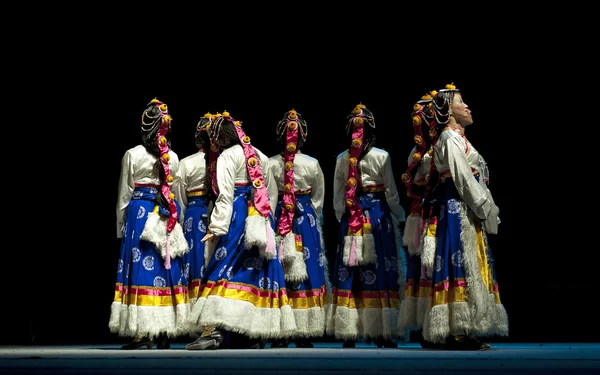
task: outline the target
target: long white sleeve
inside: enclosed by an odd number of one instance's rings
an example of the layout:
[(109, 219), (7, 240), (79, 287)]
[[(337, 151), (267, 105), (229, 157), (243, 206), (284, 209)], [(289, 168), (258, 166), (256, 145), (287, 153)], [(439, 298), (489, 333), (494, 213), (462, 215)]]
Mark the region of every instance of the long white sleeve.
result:
[(175, 199), (178, 201), (181, 207), (181, 211), (179, 219), (180, 223), (182, 221), (188, 204), (186, 192), (188, 185), (188, 174), (185, 163), (180, 162), (179, 169), (179, 174), (181, 177), (178, 184), (174, 185), (172, 191), (175, 195)]
[(219, 195), (216, 200), (211, 215), (209, 230), (218, 236), (225, 235), (228, 231), (232, 214), (236, 174), (236, 165), (232, 153), (224, 152), (219, 155), (217, 162), (217, 183), (219, 191)]
[(400, 203), (399, 195), (395, 181), (392, 168), (390, 154), (386, 154), (383, 164), (381, 173), (385, 189), (386, 200), (394, 217), (400, 222), (404, 222), (406, 219), (404, 210)]
[(459, 136), (451, 136), (443, 144), (439, 145), (442, 155), (444, 155), (445, 163), (449, 167), (451, 175), (458, 193), (471, 210), (473, 210), (480, 219), (485, 220), (490, 213), (493, 204), (489, 201), (486, 190), (481, 185), (474, 176), (466, 156), (466, 142)]
[(323, 173), (319, 163), (317, 161), (315, 169), (316, 169), (314, 179), (313, 185), (311, 188), (311, 202), (317, 214), (321, 215), (324, 203), (325, 187), (325, 181)]
[(122, 238), (122, 230), (125, 220), (125, 213), (133, 194), (134, 186), (134, 173), (133, 168), (134, 168), (132, 156), (130, 152), (126, 152), (123, 157), (121, 163), (121, 167), (118, 191), (118, 198), (116, 210), (117, 222), (116, 221), (117, 238)]
[(346, 174), (342, 170), (343, 168), (348, 169), (348, 164), (343, 160), (347, 160), (342, 157), (344, 152), (337, 157), (334, 176), (333, 191), (333, 204), (336, 217), (337, 220), (340, 221), (346, 209), (345, 200), (345, 192)]

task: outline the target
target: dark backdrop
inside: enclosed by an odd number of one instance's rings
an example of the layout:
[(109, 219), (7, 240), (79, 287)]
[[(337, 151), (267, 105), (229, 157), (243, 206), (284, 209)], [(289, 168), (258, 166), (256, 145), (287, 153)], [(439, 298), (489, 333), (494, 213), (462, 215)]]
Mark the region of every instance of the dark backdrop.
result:
[[(44, 144), (29, 153), (37, 161), (24, 167), (25, 192), (44, 214), (26, 229), (26, 247), (14, 263), (15, 297), (1, 304), (9, 316), (1, 341), (11, 343), (98, 343), (118, 340), (107, 328), (120, 242), (116, 237), (115, 210), (122, 153), (140, 143), (140, 117), (146, 103), (155, 96), (168, 104), (173, 120), (172, 147), (181, 159), (195, 152), (193, 137), (196, 122), (206, 112), (229, 111), (235, 119), (241, 120), (254, 145), (270, 156), (279, 152), (275, 139), (275, 126), (284, 113), (294, 107), (308, 121), (308, 139), (302, 151), (318, 159), (326, 177), (324, 236), (330, 260), (335, 249), (336, 221), (333, 214), (331, 189), (336, 155), (348, 147), (343, 140), (346, 117), (359, 101), (373, 111), (377, 127), (377, 146), (390, 152), (397, 185), (407, 211), (408, 205), (400, 178), (413, 142), (410, 115), (413, 104), (425, 93), (454, 81), (473, 113), (474, 123), (465, 133), (489, 164), (491, 190), (500, 209), (500, 233), (491, 237), (501, 296), (509, 317), (511, 341), (597, 340), (600, 335), (592, 305), (596, 281), (591, 270), (596, 258), (583, 257), (585, 236), (568, 237), (566, 233), (565, 209), (551, 200), (540, 203), (544, 192), (559, 193), (548, 187), (560, 183), (550, 175), (537, 175), (535, 165), (545, 163), (542, 155), (554, 152), (546, 144), (534, 142), (524, 134), (536, 125), (532, 118), (536, 111), (520, 112), (521, 99), (534, 94), (522, 83), (530, 68), (519, 64), (505, 43), (491, 35), (474, 52), (470, 47), (455, 45), (456, 57), (435, 65), (437, 55), (426, 59), (412, 37), (394, 44), (373, 45), (371, 40), (332, 34), (315, 42), (255, 44), (250, 37), (235, 44), (213, 43), (209, 40), (176, 48), (165, 39), (166, 48), (160, 51), (146, 36), (85, 39), (69, 47), (69, 58), (61, 62), (60, 69), (39, 76), (37, 83), (47, 89), (26, 100), (25, 94), (19, 96), (27, 108), (37, 108), (42, 113), (35, 116), (24, 110), (23, 140), (35, 139)], [(47, 190), (43, 200), (38, 195), (40, 186)], [(510, 66), (515, 73), (505, 74)]]

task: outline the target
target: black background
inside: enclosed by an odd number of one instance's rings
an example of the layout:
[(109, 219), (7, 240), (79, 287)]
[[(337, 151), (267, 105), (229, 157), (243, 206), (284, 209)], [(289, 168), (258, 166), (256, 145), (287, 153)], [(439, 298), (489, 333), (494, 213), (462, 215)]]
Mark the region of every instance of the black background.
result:
[(330, 260), (335, 249), (336, 228), (331, 195), (335, 158), (343, 149), (346, 117), (358, 102), (363, 103), (374, 113), (377, 129), (377, 146), (390, 152), (397, 185), (407, 212), (408, 204), (400, 177), (405, 168), (412, 141), (411, 107), (425, 93), (453, 81), (472, 111), (474, 123), (465, 134), (490, 165), (490, 188), (500, 209), (500, 233), (491, 237), (501, 297), (509, 316), (510, 341), (597, 341), (600, 332), (593, 306), (597, 281), (592, 270), (598, 259), (585, 244), (587, 237), (568, 235), (569, 213), (558, 200), (542, 198), (560, 194), (558, 176), (536, 172), (554, 150), (530, 137), (535, 110), (519, 111), (533, 94), (525, 82), (538, 67), (528, 64), (502, 32), (485, 33), (484, 42), (476, 44), (471, 39), (478, 33), (465, 27), (424, 38), (422, 28), (400, 32), (386, 19), (369, 28), (361, 24), (330, 25), (325, 33), (306, 22), (293, 33), (278, 19), (256, 30), (245, 24), (226, 37), (213, 29), (195, 29), (185, 40), (162, 35), (157, 25), (124, 33), (108, 24), (75, 40), (76, 29), (61, 30), (62, 43), (55, 43), (51, 54), (58, 64), (31, 71), (15, 96), (26, 109), (21, 112), (24, 147), (32, 160), (22, 167), (26, 195), (40, 217), (25, 232), (27, 246), (11, 263), (14, 296), (1, 305), (9, 315), (2, 343), (94, 343), (121, 341), (107, 330), (120, 242), (116, 237), (116, 201), (121, 158), (126, 150), (140, 143), (140, 117), (146, 103), (155, 97), (167, 103), (173, 119), (172, 148), (181, 159), (195, 152), (193, 137), (196, 122), (206, 112), (229, 111), (235, 119), (241, 120), (254, 145), (270, 157), (279, 152), (275, 139), (275, 126), (284, 113), (294, 107), (308, 122), (308, 139), (302, 151), (318, 159), (326, 177), (324, 237)]

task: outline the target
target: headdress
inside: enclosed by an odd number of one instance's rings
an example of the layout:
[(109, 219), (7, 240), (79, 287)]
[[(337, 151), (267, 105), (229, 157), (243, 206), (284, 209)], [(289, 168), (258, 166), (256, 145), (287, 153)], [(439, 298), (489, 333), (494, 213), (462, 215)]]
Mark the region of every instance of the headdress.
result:
[(449, 117), (452, 113), (451, 104), (454, 97), (456, 93), (460, 92), (453, 83), (446, 85), (444, 89), (439, 90), (433, 99), (434, 107), (434, 111), (435, 119), (439, 127), (448, 123)]

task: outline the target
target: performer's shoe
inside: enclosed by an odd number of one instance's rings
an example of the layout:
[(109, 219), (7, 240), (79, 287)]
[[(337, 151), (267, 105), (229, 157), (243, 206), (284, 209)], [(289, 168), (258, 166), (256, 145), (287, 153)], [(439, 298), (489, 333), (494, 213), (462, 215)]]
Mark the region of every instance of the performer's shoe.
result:
[(249, 344), (248, 349), (264, 349), (265, 347), (265, 342), (261, 340), (257, 339), (258, 340), (253, 340), (251, 339)]
[(215, 349), (219, 348), (223, 340), (223, 334), (218, 330), (212, 328), (204, 331), (200, 338), (189, 344), (187, 344), (185, 348), (188, 350), (198, 350)]
[(136, 336), (132, 342), (121, 347), (121, 350), (134, 350), (139, 349), (145, 346), (148, 349), (152, 349), (153, 345), (153, 340), (148, 337)]
[(428, 341), (421, 337), (420, 341), (419, 341), (422, 348), (427, 349), (442, 349), (444, 348), (444, 344), (433, 343), (433, 342)]
[(270, 348), (288, 348), (289, 344), (289, 341), (286, 339), (276, 339), (271, 343)]
[(446, 343), (443, 345), (443, 349), (450, 350), (464, 350), (469, 351), (484, 350), (488, 350), (492, 347), (488, 344), (480, 341), (476, 338), (471, 336), (461, 335), (456, 336), (450, 336), (446, 339)]
[(355, 348), (355, 340), (348, 339), (343, 342), (343, 348)]
[(166, 333), (162, 333), (156, 338), (157, 348), (158, 349), (170, 349), (170, 343)]
[(378, 348), (398, 348), (398, 344), (389, 339), (385, 339), (381, 337), (379, 337), (375, 339), (375, 344), (376, 344)]
[(302, 338), (300, 339), (294, 340), (294, 345), (295, 343), (296, 348), (313, 348), (314, 346), (311, 341), (307, 338)]

